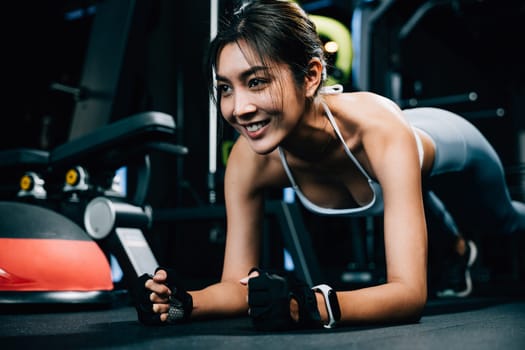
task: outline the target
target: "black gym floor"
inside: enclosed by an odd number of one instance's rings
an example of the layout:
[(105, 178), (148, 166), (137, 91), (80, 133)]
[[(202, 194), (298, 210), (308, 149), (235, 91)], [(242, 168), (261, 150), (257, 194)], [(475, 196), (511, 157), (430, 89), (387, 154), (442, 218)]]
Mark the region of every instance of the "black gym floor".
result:
[(333, 330), (319, 330), (267, 333), (253, 331), (249, 317), (195, 322), (176, 326), (148, 327), (137, 323), (135, 310), (126, 303), (106, 308), (84, 308), (74, 311), (65, 309), (57, 311), (26, 307), (22, 310), (12, 309), (0, 313), (0, 349), (96, 349), (100, 348), (123, 349), (263, 349), (314, 349), (318, 350), (331, 349), (416, 349), (475, 350), (494, 349), (498, 350), (525, 349), (525, 298), (480, 297), (460, 300), (429, 300), (420, 323), (415, 324), (341, 327)]

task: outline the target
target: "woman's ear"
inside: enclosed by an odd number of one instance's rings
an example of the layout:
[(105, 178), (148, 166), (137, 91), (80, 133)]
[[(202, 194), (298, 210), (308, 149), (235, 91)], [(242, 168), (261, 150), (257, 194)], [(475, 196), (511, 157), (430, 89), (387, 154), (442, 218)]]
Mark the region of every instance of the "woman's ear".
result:
[(308, 65), (308, 69), (305, 78), (305, 89), (306, 97), (311, 98), (309, 97), (314, 97), (318, 88), (322, 82), (323, 68), (323, 64), (319, 58), (316, 57), (311, 59)]

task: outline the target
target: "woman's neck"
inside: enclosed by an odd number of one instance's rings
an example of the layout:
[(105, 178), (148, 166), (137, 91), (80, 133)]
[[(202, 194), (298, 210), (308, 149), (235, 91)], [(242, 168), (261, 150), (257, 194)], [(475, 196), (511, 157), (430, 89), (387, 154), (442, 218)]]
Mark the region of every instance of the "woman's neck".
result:
[(309, 109), (306, 111), (296, 127), (281, 144), (281, 148), (291, 155), (305, 161), (317, 161), (323, 158), (336, 138), (334, 130), (326, 114), (319, 98), (316, 98)]

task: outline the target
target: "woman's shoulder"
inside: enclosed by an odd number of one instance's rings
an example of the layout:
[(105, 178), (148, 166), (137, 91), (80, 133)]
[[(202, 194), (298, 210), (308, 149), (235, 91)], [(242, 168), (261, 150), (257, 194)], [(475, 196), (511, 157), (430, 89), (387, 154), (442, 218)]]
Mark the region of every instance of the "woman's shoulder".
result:
[(367, 127), (376, 127), (389, 125), (389, 121), (397, 123), (404, 118), (400, 108), (390, 99), (381, 95), (372, 92), (362, 91), (356, 92), (349, 92), (336, 95), (328, 96), (326, 100), (328, 107), (334, 116), (343, 123), (348, 123), (359, 129), (367, 129)]
[(334, 116), (344, 136), (352, 135), (358, 139), (353, 142), (360, 143), (366, 138), (375, 142), (377, 138), (387, 138), (400, 128), (406, 128), (406, 122), (399, 107), (391, 100), (385, 97), (375, 93), (363, 91), (357, 92), (350, 92), (332, 96), (329, 96), (328, 107)]
[(353, 112), (357, 114), (384, 111), (395, 111), (396, 113), (400, 111), (397, 105), (390, 99), (376, 93), (365, 91), (358, 91), (354, 92), (348, 92), (332, 96), (331, 100), (330, 107), (342, 113), (346, 112), (351, 113)]

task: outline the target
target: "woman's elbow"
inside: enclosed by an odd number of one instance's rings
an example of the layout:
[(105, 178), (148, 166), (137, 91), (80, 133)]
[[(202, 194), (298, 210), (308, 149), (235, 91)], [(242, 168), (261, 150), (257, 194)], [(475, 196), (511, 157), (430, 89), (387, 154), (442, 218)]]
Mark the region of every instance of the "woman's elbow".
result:
[(427, 300), (427, 295), (426, 291), (416, 291), (411, 294), (408, 303), (406, 319), (407, 322), (419, 322), (422, 316), (424, 308), (426, 304)]

